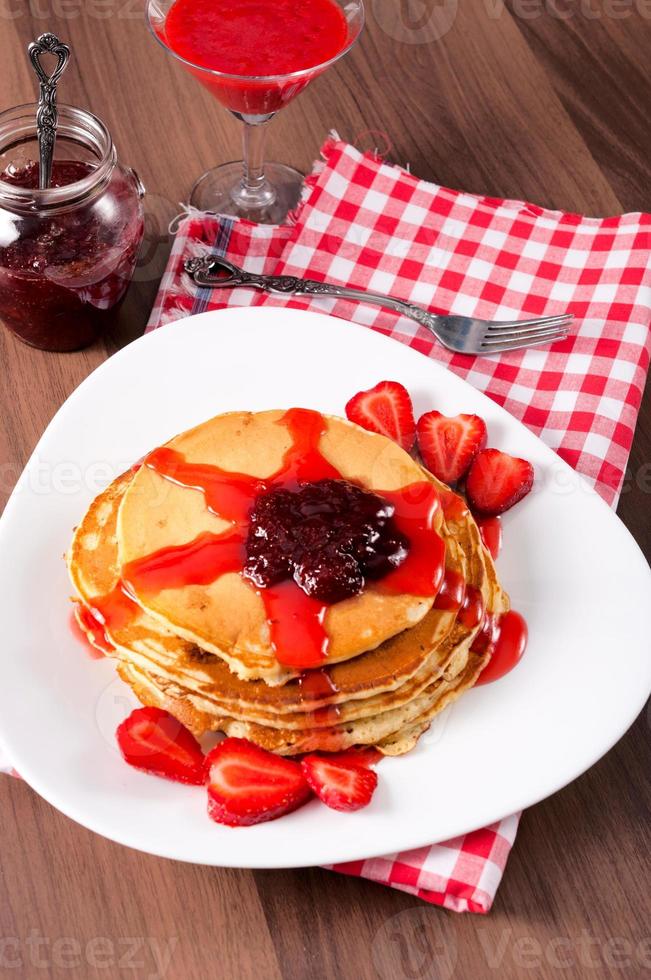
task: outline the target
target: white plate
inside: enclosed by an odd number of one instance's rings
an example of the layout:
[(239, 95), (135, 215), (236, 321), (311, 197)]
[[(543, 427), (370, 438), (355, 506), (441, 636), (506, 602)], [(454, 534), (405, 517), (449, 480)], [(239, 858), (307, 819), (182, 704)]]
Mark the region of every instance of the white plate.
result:
[[(206, 864), (266, 868), (334, 863), (412, 848), (467, 832), (540, 800), (582, 773), (618, 740), (641, 710), (651, 687), (651, 574), (634, 540), (602, 500), (547, 447), (497, 405), (433, 361), (366, 328), (318, 314), (275, 308), (252, 308), (202, 314), (143, 337), (104, 363), (75, 391), (50, 424), (23, 473), (0, 522), (0, 736), (16, 769), (46, 800), (83, 825), (115, 841), (162, 856)], [(115, 748), (114, 728), (136, 702), (116, 676), (111, 661), (92, 661), (69, 630), (69, 585), (62, 557), (73, 529), (93, 496), (130, 463), (177, 432), (227, 410), (303, 406), (342, 415), (348, 397), (386, 377), (402, 380), (414, 397), (416, 411), (475, 412), (486, 418), (492, 445), (531, 460), (536, 470), (536, 488), (504, 520), (505, 547), (498, 568), (515, 607), (528, 619), (531, 643), (520, 666), (503, 680), (469, 692), (438, 719), (410, 755), (380, 763), (379, 786), (371, 806), (357, 814), (341, 815), (315, 801), (288, 817), (252, 828), (232, 829), (216, 826), (205, 814), (205, 792), (148, 776), (126, 766)]]

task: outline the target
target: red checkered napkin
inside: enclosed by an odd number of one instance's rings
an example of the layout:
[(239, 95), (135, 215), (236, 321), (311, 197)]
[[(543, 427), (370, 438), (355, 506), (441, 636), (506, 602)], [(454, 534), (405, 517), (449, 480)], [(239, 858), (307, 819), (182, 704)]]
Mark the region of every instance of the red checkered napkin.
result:
[[(442, 362), (510, 411), (592, 482), (604, 498), (614, 505), (621, 487), (649, 362), (651, 307), (651, 214), (630, 214), (600, 220), (551, 211), (526, 203), (475, 196), (429, 184), (333, 138), (322, 149), (323, 160), (308, 179), (303, 203), (289, 225), (274, 228), (189, 212), (180, 225), (148, 330), (190, 314), (233, 305), (282, 304), (328, 312), (382, 331)], [(511, 353), (488, 359), (453, 354), (440, 347), (422, 327), (387, 310), (338, 300), (273, 297), (243, 289), (218, 291), (196, 290), (182, 273), (184, 259), (208, 251), (227, 257), (249, 271), (303, 275), (393, 294), (440, 312), (452, 312), (496, 319), (570, 311), (577, 316), (575, 336), (554, 348)], [(407, 852), (335, 866), (335, 870), (381, 882), (455, 911), (488, 912), (497, 891), (518, 826), (519, 813), (463, 837)]]

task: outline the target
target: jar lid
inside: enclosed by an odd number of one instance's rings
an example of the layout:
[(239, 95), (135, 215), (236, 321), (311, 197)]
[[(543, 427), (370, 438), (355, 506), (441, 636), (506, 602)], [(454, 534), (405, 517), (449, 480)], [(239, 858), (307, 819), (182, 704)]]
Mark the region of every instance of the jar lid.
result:
[(0, 113), (0, 207), (22, 212), (59, 211), (74, 207), (101, 192), (108, 182), (116, 162), (116, 154), (109, 131), (99, 119), (87, 110), (65, 105), (58, 106), (59, 116), (54, 161), (76, 161), (88, 164), (92, 168), (86, 176), (71, 183), (43, 190), (22, 186), (17, 182), (3, 178), (39, 160), (36, 120), (37, 105), (33, 103), (15, 107)]

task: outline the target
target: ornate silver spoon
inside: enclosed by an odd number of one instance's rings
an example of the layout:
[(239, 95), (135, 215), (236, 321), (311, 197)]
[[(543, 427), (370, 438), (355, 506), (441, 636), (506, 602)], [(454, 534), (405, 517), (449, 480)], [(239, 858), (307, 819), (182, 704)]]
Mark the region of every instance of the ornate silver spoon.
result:
[[(37, 132), (40, 162), (39, 171), (39, 189), (47, 189), (50, 185), (58, 116), (56, 97), (57, 93), (56, 86), (70, 59), (70, 48), (52, 33), (45, 33), (29, 44), (28, 53), (35, 72), (39, 80), (39, 98), (37, 114)], [(46, 53), (56, 55), (57, 63), (52, 75), (46, 72), (41, 62), (41, 56)]]

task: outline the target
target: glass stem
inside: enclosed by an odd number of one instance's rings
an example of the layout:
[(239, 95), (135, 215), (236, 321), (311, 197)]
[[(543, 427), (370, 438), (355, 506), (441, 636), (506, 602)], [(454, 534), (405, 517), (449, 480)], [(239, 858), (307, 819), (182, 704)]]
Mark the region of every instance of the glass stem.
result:
[(264, 169), (264, 155), (266, 136), (266, 123), (252, 124), (243, 119), (243, 144), (244, 166), (241, 185), (236, 192), (236, 198), (245, 209), (263, 208), (273, 203), (275, 199), (275, 193), (266, 180)]
[(244, 166), (243, 182), (247, 189), (254, 193), (264, 182), (264, 157), (266, 138), (266, 124), (253, 125), (244, 121), (243, 140)]

